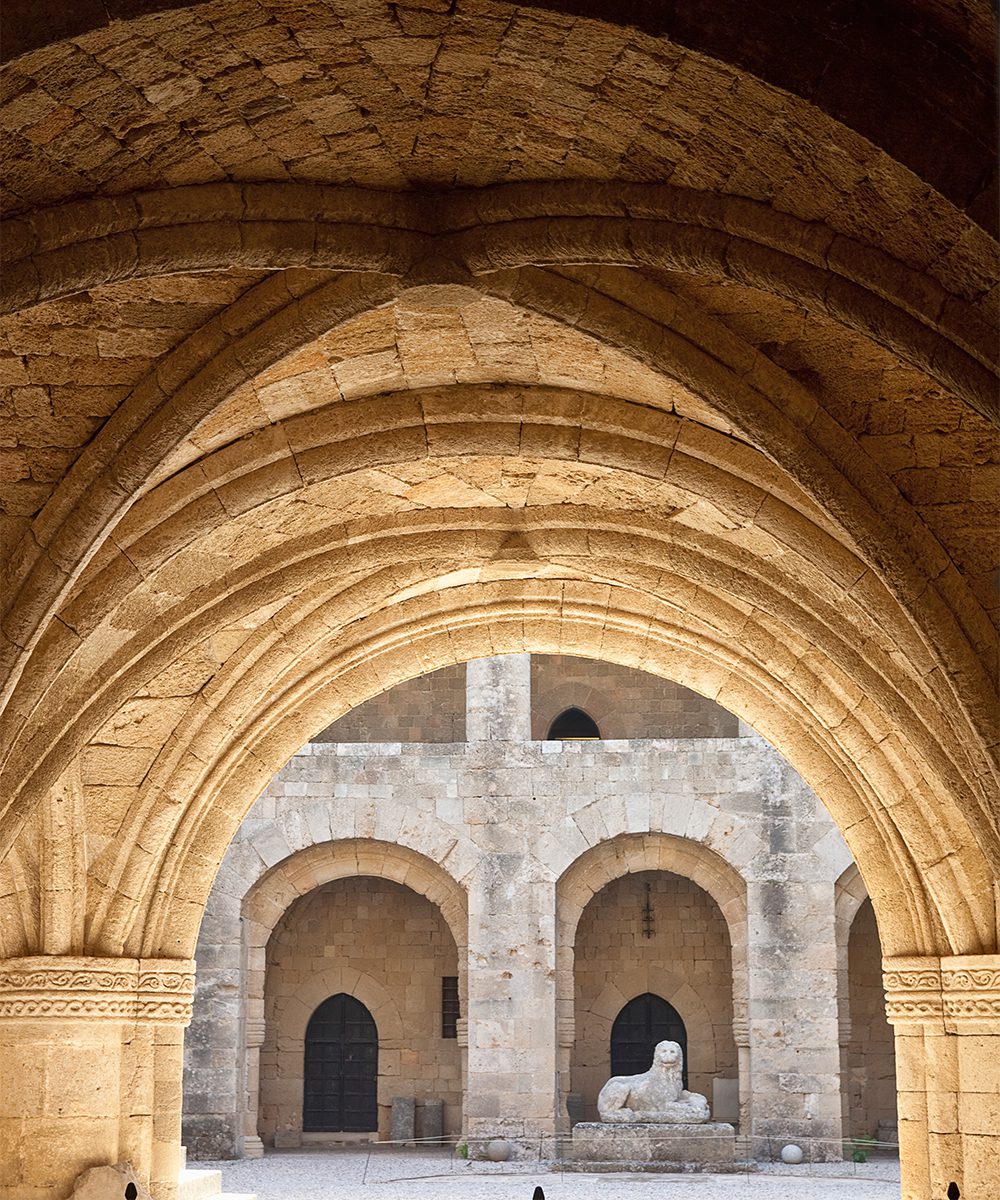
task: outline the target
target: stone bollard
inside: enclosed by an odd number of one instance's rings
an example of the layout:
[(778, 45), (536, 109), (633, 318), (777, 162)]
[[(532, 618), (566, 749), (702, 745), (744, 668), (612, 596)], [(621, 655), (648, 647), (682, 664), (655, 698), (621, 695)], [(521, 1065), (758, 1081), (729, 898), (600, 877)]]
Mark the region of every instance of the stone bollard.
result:
[(424, 1143), (433, 1142), (439, 1142), (443, 1139), (444, 1109), (444, 1102), (439, 1099), (429, 1099), (421, 1102), (417, 1109), (417, 1127), (416, 1134), (419, 1141)]
[(412, 1143), (415, 1137), (415, 1120), (416, 1100), (412, 1097), (393, 1097), (391, 1107), (390, 1138), (391, 1142), (407, 1142)]

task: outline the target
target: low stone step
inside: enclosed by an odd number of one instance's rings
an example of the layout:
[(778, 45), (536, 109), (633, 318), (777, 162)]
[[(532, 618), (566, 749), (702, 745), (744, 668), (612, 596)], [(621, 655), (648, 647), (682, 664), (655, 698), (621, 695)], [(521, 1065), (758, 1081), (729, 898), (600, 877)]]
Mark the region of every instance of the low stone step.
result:
[(221, 1191), (222, 1171), (187, 1167), (187, 1148), (181, 1145), (181, 1166), (178, 1189), (178, 1200), (257, 1200), (256, 1193), (234, 1193)]
[(234, 1193), (221, 1191), (221, 1172), (216, 1170), (205, 1170), (186, 1168), (180, 1173), (178, 1192), (178, 1200), (257, 1200), (256, 1193)]
[(201, 1170), (184, 1167), (179, 1174), (178, 1200), (218, 1200), (221, 1194), (222, 1186), (222, 1178), (221, 1171), (215, 1170)]

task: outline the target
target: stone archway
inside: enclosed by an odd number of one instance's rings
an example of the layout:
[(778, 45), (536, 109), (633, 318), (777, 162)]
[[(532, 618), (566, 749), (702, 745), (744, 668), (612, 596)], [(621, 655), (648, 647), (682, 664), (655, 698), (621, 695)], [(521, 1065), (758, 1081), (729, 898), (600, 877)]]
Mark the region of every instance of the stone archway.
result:
[[(897, 1119), (895, 1103), (895, 1060), (892, 1032), (885, 1022), (885, 996), (879, 964), (880, 960), (879, 936), (871, 904), (858, 868), (852, 864), (837, 882), (836, 903), (838, 966), (838, 1000), (845, 1137), (876, 1137), (880, 1130), (887, 1135)], [(890, 1101), (886, 1096), (887, 1089), (893, 1093)]]
[[(248, 888), (241, 902), (243, 951), (245, 1061), (242, 1154), (251, 1157), (264, 1153), (258, 1130), (261, 1054), (265, 1039), (265, 1005), (266, 951), (271, 935), (290, 903), (335, 880), (364, 876), (396, 882), (424, 897), (438, 908), (454, 939), (458, 955), (460, 996), (464, 1004), (466, 989), (467, 905), (464, 889), (438, 865), (420, 853), (395, 844), (369, 840), (350, 839), (315, 844), (276, 864)], [(302, 1039), (306, 1022), (315, 1004), (337, 990), (356, 996), (371, 1010), (379, 1030), (379, 1041), (384, 1050), (398, 1054), (402, 1049), (403, 1030), (399, 1010), (383, 986), (363, 973), (333, 967), (306, 980), (294, 993), (281, 1001), (286, 1037)], [(465, 1072), (464, 1038), (459, 1040), (463, 1079)]]
[[(748, 942), (746, 884), (737, 870), (716, 851), (700, 843), (665, 834), (646, 834), (639, 836), (624, 835), (593, 847), (574, 861), (557, 882), (557, 998), (560, 1077), (565, 1082), (571, 1079), (571, 1051), (577, 1036), (575, 1006), (575, 948), (577, 927), (588, 904), (605, 886), (626, 875), (646, 871), (667, 871), (691, 880), (714, 900), (728, 927), (732, 969), (732, 1026), (740, 1061), (741, 1122), (748, 1130), (751, 1120), (750, 1095), (747, 952)], [(685, 1013), (692, 1015), (707, 1030), (710, 1026), (703, 1002), (690, 985), (665, 973), (654, 976), (661, 995)], [(620, 983), (610, 984), (593, 1009), (608, 1016), (608, 1024), (629, 995), (651, 990), (650, 977), (645, 971), (631, 980), (627, 973)], [(566, 1113), (566, 1098), (574, 1087), (563, 1081), (560, 1100), (562, 1115)], [(708, 1061), (697, 1066), (711, 1069)], [(715, 1040), (706, 1036), (704, 1045)]]
[[(39, 1065), (84, 1034), (122, 1102), (64, 1151), (54, 1188), (65, 1190), (87, 1154), (124, 1146), (167, 1197), (177, 1168), (176, 1078), (196, 934), (216, 866), (259, 787), (320, 726), (401, 678), (476, 655), (535, 650), (588, 654), (648, 667), (719, 699), (781, 747), (837, 818), (863, 871), (883, 930), (890, 1012), (900, 1038), (907, 1194), (994, 1185), (992, 1145), (969, 1112), (996, 1102), (964, 1046), (994, 1034), (998, 982), (995, 559), (995, 243), (980, 225), (994, 166), (987, 127), (940, 99), (958, 93), (985, 104), (990, 18), (978, 5), (903, 5), (905, 46), (946, 46), (944, 74), (853, 27), (849, 44), (813, 27), (727, 49), (703, 20), (634, 30), (598, 2), (591, 18), (484, 3), (423, 16), (418, 34), (372, 0), (303, 0), (289, 25), (260, 3), (262, 56), (243, 39), (244, 5), (222, 0), (104, 25), (58, 24), (71, 37), (18, 58), (3, 115), (12, 144), (5, 376), (15, 388), (15, 447), (4, 447), (3, 697), (0, 928), (6, 1054), (19, 1063), (27, 1017)], [(905, 122), (897, 105), (857, 107), (868, 88), (925, 98), (927, 118)], [(961, 1123), (940, 1135), (927, 1124), (928, 1099)], [(50, 1187), (21, 1156), (16, 1185)], [(122, 1081), (154, 1099), (135, 1106)], [(811, 70), (797, 92), (786, 71)]]

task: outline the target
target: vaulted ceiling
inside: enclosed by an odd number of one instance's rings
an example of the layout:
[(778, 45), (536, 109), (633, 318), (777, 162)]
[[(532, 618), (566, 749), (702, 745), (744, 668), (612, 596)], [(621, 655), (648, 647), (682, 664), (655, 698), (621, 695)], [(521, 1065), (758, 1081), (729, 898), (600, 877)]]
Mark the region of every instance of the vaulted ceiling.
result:
[(529, 649), (591, 654), (670, 674), (742, 714), (777, 744), (829, 805), (857, 856), (894, 953), (980, 950), (996, 942), (993, 883), (1000, 861), (997, 802), (997, 246), (992, 237), (991, 20), (985, 5), (813, 5), (776, 25), (773, 6), (674, 4), (653, 24), (645, 5), (348, 0), (225, 0), (199, 5), (34, 6), (1, 78), (5, 185), (2, 476), (4, 579), (0, 953), (45, 946), (52, 797), (68, 798), (83, 828), (80, 938), (96, 952), (188, 953), (212, 873), (257, 788), (298, 745), (350, 705), (411, 674), (480, 654)]

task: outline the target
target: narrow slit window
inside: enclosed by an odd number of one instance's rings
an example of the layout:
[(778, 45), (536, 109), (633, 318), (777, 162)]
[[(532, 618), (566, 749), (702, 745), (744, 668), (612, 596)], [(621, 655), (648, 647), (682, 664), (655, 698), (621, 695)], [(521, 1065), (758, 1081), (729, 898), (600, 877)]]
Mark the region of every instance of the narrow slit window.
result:
[(442, 1038), (449, 1039), (457, 1039), (457, 1023), (460, 1016), (460, 1008), (458, 984), (458, 977), (447, 976), (442, 978)]

